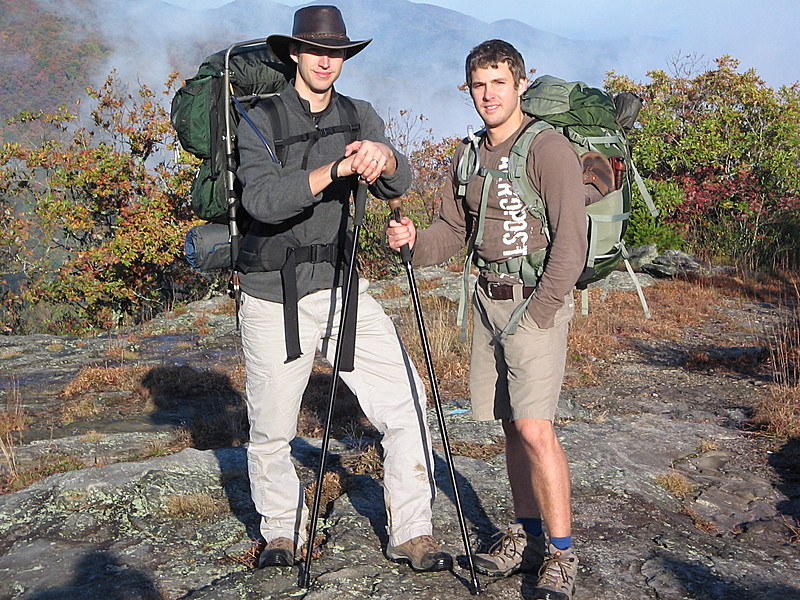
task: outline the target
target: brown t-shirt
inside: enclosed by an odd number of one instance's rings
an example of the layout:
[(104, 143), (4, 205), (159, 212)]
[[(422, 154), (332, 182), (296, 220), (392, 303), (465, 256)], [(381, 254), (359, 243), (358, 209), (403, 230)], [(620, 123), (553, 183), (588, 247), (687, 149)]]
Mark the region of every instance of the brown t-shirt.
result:
[[(552, 328), (554, 315), (563, 304), (565, 296), (572, 290), (585, 264), (587, 245), (585, 206), (585, 190), (579, 158), (564, 136), (554, 130), (545, 130), (536, 136), (530, 150), (526, 166), (529, 179), (544, 201), (550, 230), (551, 242), (544, 270), (528, 308), (530, 315), (541, 328)], [(494, 179), (489, 189), (482, 243), (474, 250), (485, 261), (501, 261), (516, 256), (523, 256), (548, 246), (541, 223), (530, 214), (507, 180)], [(478, 176), (468, 185), (465, 199), (455, 197), (457, 188), (456, 166), (467, 145), (463, 142), (457, 150), (450, 168), (450, 183), (444, 187), (439, 215), (429, 228), (418, 233), (414, 251), (414, 263), (421, 265), (440, 263), (452, 256), (468, 242), (473, 227), (477, 225), (483, 178)], [(520, 131), (499, 145), (491, 146), (484, 142), (480, 148), (481, 165), (500, 171), (507, 171), (509, 152)], [(522, 128), (531, 120), (527, 117)]]

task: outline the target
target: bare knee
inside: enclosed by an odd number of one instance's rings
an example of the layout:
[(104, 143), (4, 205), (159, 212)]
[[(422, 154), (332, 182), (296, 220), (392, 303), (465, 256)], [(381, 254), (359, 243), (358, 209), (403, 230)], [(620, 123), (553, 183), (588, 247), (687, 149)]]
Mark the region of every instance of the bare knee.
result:
[(534, 461), (538, 458), (545, 459), (562, 451), (552, 422), (545, 419), (519, 419), (512, 422), (504, 421), (503, 426), (509, 443), (522, 445)]

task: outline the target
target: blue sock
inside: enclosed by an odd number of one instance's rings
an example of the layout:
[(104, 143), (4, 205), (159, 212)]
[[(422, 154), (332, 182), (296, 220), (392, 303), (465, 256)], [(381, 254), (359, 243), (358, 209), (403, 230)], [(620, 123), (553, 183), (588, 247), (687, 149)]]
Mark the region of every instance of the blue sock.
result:
[(572, 536), (568, 536), (566, 537), (551, 537), (549, 541), (554, 546), (560, 550), (565, 550), (571, 547), (572, 543)]
[(529, 534), (533, 536), (539, 536), (543, 533), (542, 518), (518, 518), (515, 522), (522, 524), (525, 531)]

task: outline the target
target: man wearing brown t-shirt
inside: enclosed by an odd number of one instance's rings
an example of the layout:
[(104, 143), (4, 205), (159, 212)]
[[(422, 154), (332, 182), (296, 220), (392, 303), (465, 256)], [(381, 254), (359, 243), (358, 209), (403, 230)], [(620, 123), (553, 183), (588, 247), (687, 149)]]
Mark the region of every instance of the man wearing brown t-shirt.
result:
[[(408, 217), (390, 221), (387, 232), (390, 246), (396, 250), (407, 244), (412, 248), (414, 265), (442, 263), (466, 245), (474, 244), (474, 256), (481, 267), (473, 300), (474, 317), (470, 377), (472, 412), (477, 420), (500, 419), (505, 433), (507, 469), (514, 503), (515, 519), (488, 552), (475, 555), (475, 566), (485, 574), (502, 576), (524, 571), (540, 573), (533, 599), (571, 600), (578, 561), (572, 547), (569, 465), (553, 426), (565, 365), (568, 327), (574, 308), (571, 292), (585, 264), (587, 244), (585, 211), (586, 193), (580, 161), (565, 137), (551, 129), (536, 134), (526, 161), (527, 177), (544, 202), (550, 238), (544, 233), (542, 221), (530, 212), (503, 172), (508, 172), (509, 152), (517, 138), (533, 120), (522, 112), (520, 97), (528, 85), (523, 59), (513, 46), (501, 40), (489, 40), (472, 49), (466, 61), (466, 77), (473, 103), (486, 128), (479, 147), (480, 165), (495, 174), (484, 189), (484, 175), (475, 176), (463, 191), (458, 172), (459, 159), (468, 148), (468, 140), (458, 147), (450, 169), (450, 184), (444, 187), (439, 215), (428, 229), (417, 231)], [(535, 286), (502, 269), (484, 268), (531, 255), (545, 258)], [(523, 315), (514, 317), (515, 328), (507, 329), (513, 312), (526, 301)]]

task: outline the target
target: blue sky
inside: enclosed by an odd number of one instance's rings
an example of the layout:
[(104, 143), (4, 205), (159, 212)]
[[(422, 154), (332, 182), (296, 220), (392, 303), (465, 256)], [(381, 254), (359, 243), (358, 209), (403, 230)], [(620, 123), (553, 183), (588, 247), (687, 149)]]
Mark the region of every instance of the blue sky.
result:
[[(594, 0), (507, 0), (489, 3), (484, 0), (437, 0), (424, 3), (452, 9), (487, 22), (513, 18), (545, 31), (576, 39), (608, 39), (638, 31), (643, 35), (664, 37), (674, 42), (683, 54), (692, 54), (709, 60), (728, 53), (741, 61), (743, 69), (755, 68), (768, 84), (775, 87), (800, 81), (800, 62), (796, 55), (800, 46), (800, 2), (796, 0), (762, 0), (758, 1), (730, 0), (615, 0), (611, 3)], [(165, 0), (173, 4), (198, 8), (211, 8), (226, 4), (231, 0)], [(306, 3), (276, 0), (290, 6), (301, 6)]]

